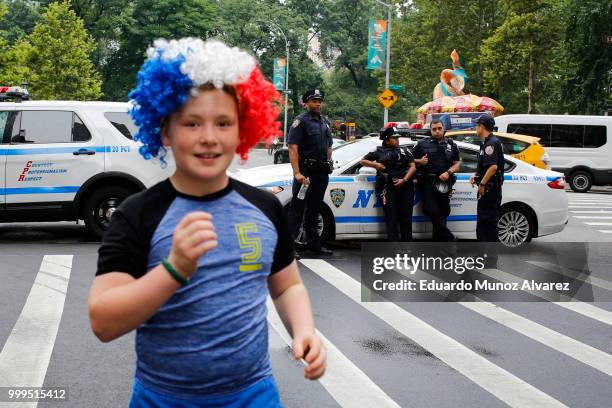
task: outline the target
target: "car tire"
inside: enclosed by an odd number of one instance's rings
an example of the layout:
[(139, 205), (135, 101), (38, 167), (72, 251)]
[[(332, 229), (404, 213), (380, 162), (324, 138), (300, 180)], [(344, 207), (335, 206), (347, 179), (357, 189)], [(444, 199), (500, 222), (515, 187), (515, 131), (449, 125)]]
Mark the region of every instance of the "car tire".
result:
[(124, 187), (116, 186), (106, 186), (94, 192), (86, 199), (84, 213), (84, 219), (89, 235), (96, 240), (101, 240), (107, 228), (113, 213), (123, 200), (134, 192)]
[(532, 213), (521, 206), (510, 205), (502, 207), (498, 223), (498, 238), (501, 243), (508, 247), (517, 247), (527, 242), (530, 242), (535, 233), (535, 224)]
[(579, 171), (572, 172), (569, 178), (569, 183), (571, 188), (574, 192), (583, 193), (588, 192), (591, 188), (593, 183), (593, 179), (592, 175), (588, 172), (584, 170), (577, 170)]
[(274, 164), (280, 164), (282, 163), (282, 159), (281, 155), (279, 151), (276, 151), (274, 155)]

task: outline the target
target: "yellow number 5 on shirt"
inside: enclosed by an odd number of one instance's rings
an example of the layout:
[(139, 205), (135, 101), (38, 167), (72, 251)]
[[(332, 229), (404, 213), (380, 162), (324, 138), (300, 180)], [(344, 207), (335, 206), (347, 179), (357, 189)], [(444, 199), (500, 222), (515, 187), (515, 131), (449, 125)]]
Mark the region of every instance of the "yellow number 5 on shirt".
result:
[(263, 267), (261, 263), (258, 263), (261, 257), (261, 240), (257, 237), (250, 237), (249, 234), (258, 231), (257, 225), (253, 222), (248, 222), (244, 223), (239, 223), (234, 225), (238, 240), (241, 250), (248, 250), (248, 252), (241, 253), (242, 264), (240, 266), (240, 272), (247, 272), (259, 270)]

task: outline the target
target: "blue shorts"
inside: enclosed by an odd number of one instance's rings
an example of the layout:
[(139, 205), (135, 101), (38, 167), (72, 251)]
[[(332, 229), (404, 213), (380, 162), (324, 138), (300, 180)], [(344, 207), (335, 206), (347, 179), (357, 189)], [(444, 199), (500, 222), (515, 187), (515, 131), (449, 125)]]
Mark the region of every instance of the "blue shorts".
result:
[(129, 407), (132, 408), (195, 408), (199, 407), (222, 408), (244, 408), (248, 407), (281, 408), (283, 407), (281, 403), (277, 386), (273, 376), (271, 375), (259, 381), (247, 388), (239, 392), (216, 397), (204, 397), (200, 399), (184, 399), (160, 393), (144, 387), (136, 378), (134, 382), (133, 392)]

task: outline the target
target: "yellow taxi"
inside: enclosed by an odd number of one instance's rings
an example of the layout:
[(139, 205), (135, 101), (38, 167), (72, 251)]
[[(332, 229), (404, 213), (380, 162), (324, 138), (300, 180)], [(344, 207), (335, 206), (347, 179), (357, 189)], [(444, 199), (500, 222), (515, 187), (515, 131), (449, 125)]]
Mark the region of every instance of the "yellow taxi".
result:
[[(544, 148), (539, 142), (540, 138), (526, 135), (497, 132), (493, 132), (503, 144), (504, 149), (504, 153), (512, 156), (539, 168), (550, 170), (550, 159)], [(481, 142), (475, 131), (465, 130), (458, 130), (456, 131), (448, 131), (446, 134), (447, 137), (452, 137), (454, 140), (474, 144), (479, 145)]]

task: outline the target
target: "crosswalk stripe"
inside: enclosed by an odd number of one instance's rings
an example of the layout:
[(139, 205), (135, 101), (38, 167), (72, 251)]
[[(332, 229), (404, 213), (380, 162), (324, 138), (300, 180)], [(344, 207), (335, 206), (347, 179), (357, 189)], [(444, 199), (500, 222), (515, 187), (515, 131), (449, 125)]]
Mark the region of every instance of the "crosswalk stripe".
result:
[[(563, 334), (559, 333), (492, 303), (483, 300), (472, 294), (466, 293), (465, 298), (471, 300), (466, 302), (455, 302), (487, 318), (507, 327), (544, 345), (569, 356), (582, 363), (590, 366), (612, 377), (612, 356), (591, 346), (585, 344)], [(429, 273), (419, 270), (418, 273), (420, 277), (425, 277), (431, 280), (442, 282), (439, 278)], [(414, 276), (402, 271), (394, 270), (399, 274), (414, 281)]]
[[(552, 301), (540, 292), (525, 290), (525, 292), (549, 301), (557, 305), (596, 320), (612, 326), (612, 312), (602, 309), (587, 303), (574, 300), (563, 294), (557, 296), (565, 301)], [(499, 281), (517, 283), (520, 285), (523, 281), (522, 279), (498, 269), (484, 269), (479, 272), (491, 277)]]
[[(590, 366), (612, 377), (612, 356), (591, 346), (585, 344), (563, 334), (559, 333), (492, 303), (483, 300), (475, 295), (467, 293), (463, 297), (471, 301), (457, 303), (487, 318), (507, 327), (544, 345), (569, 356), (582, 363)], [(430, 280), (443, 282), (441, 279), (429, 273), (419, 270), (419, 277), (425, 277)], [(415, 276), (395, 269), (395, 272), (409, 279), (414, 281)]]
[(591, 285), (600, 287), (607, 290), (612, 291), (612, 282), (590, 275), (583, 273), (576, 276), (571, 275), (563, 271), (559, 266), (549, 262), (529, 261), (525, 261), (534, 265), (547, 270), (587, 283)]
[[(365, 408), (380, 407), (399, 408), (400, 406), (394, 401), (363, 372), (348, 359), (342, 352), (317, 329), (317, 333), (325, 345), (327, 352), (327, 366), (325, 375), (319, 381), (341, 407), (361, 407)], [(268, 315), (268, 321), (273, 328), (287, 345), (291, 346), (292, 340), (275, 308), (273, 301), (269, 296), (267, 301)]]
[[(65, 299), (72, 267), (73, 255), (44, 255), (39, 271), (21, 313), (0, 353), (0, 387), (41, 387), (44, 381), (63, 312)], [(30, 405), (22, 405), (35, 407), (37, 403), (30, 403)]]
[(324, 260), (314, 259), (302, 259), (300, 262), (358, 304), (384, 321), (405, 336), (411, 339), (429, 351), (442, 361), (468, 378), (504, 402), (512, 407), (564, 407), (564, 404), (479, 355), (455, 340), (436, 329), (407, 311), (390, 302), (361, 302), (361, 284)]

